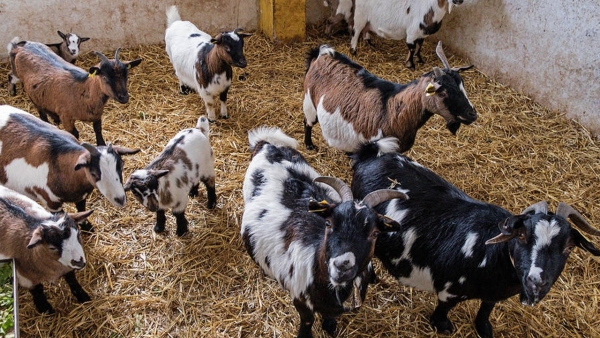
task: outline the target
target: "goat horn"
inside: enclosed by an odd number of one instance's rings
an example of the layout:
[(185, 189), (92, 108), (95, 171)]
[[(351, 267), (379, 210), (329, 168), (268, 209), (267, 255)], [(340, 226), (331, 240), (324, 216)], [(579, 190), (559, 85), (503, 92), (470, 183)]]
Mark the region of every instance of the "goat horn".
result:
[(118, 47), (115, 53), (115, 59), (118, 63), (119, 62), (119, 58), (118, 58), (120, 50), (120, 46), (119, 49)]
[(372, 192), (366, 195), (362, 201), (363, 204), (373, 208), (379, 204), (385, 201), (398, 198), (405, 200), (409, 197), (404, 193), (397, 190), (389, 189), (381, 189)]
[(546, 201), (540, 201), (528, 207), (521, 212), (521, 214), (525, 214), (531, 211), (533, 211), (536, 213), (542, 213), (547, 214), (548, 212), (548, 205)]
[(341, 196), (342, 202), (351, 201), (353, 200), (353, 195), (351, 189), (341, 180), (334, 177), (322, 176), (314, 179), (313, 182), (320, 182), (326, 184), (330, 186)]
[(560, 202), (557, 207), (556, 214), (565, 218), (566, 219), (570, 219), (573, 223), (575, 225), (580, 229), (588, 234), (596, 236), (600, 236), (600, 230), (593, 228), (583, 217), (579, 212), (569, 205), (563, 202)]
[(95, 51), (94, 52), (101, 60), (101, 62), (109, 62), (108, 58), (103, 54), (101, 52)]
[(450, 67), (447, 59), (444, 53), (442, 46), (442, 42), (440, 40), (436, 48), (436, 53), (440, 59), (445, 68), (446, 69), (450, 69)]

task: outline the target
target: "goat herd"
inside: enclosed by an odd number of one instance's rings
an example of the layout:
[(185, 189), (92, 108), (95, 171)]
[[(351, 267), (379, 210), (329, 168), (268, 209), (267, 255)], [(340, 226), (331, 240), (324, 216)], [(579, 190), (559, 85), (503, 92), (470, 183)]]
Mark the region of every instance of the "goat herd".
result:
[[(405, 285), (437, 293), (438, 303), (429, 321), (438, 332), (452, 333), (453, 325), (446, 315), (459, 303), (470, 298), (482, 300), (474, 323), (479, 337), (493, 337), (489, 316), (496, 303), (519, 293), (522, 304), (534, 305), (543, 299), (561, 273), (571, 250), (576, 246), (598, 257), (600, 251), (576, 229), (600, 237), (600, 231), (591, 227), (578, 211), (562, 202), (554, 213), (544, 201), (534, 203), (517, 216), (495, 205), (475, 200), (430, 170), (401, 154), (412, 147), (418, 130), (434, 113), (443, 117), (452, 133), (476, 120), (477, 113), (467, 97), (459, 72), (469, 67), (451, 68), (439, 43), (436, 52), (443, 65), (407, 84), (392, 83), (377, 77), (326, 44), (312, 50), (307, 57), (304, 84), (304, 142), (307, 149), (313, 149), (311, 130), (318, 121), (327, 144), (350, 154), (353, 173), (351, 186), (334, 177), (324, 177), (314, 170), (297, 149), (297, 142), (275, 127), (257, 127), (247, 134), (253, 154), (243, 182), (244, 210), (240, 233), (248, 253), (263, 271), (289, 292), (300, 317), (298, 337), (311, 337), (315, 313), (322, 315), (322, 329), (332, 335), (336, 332), (336, 316), (360, 307), (375, 276), (371, 259), (377, 256), (387, 271)], [(120, 61), (118, 48), (113, 60), (96, 51), (101, 63), (86, 71), (74, 65), (81, 39), (75, 35), (59, 33), (69, 47), (63, 59), (44, 44), (14, 38), (8, 46), (10, 58), (9, 93), (15, 96), (18, 81), (39, 112), (40, 119), (13, 106), (0, 106), (0, 202), (0, 258), (15, 258), (20, 286), (30, 289), (37, 311), (52, 313), (41, 284), (64, 277), (79, 303), (90, 300), (73, 273), (87, 265), (80, 239), (80, 229), (91, 230), (85, 198), (96, 188), (116, 207), (123, 207), (129, 190), (145, 208), (156, 213), (155, 232), (165, 231), (165, 211), (171, 209), (176, 219), (176, 235), (181, 236), (189, 230), (184, 213), (189, 197), (198, 195), (200, 181), (207, 189), (207, 208), (216, 207), (214, 156), (209, 140), (209, 122), (216, 119), (214, 96), (219, 96), (221, 118), (228, 118), (226, 100), (232, 77), (232, 66), (245, 68), (244, 39), (251, 35), (238, 29), (212, 37), (181, 18), (175, 5), (167, 9), (166, 49), (184, 95), (195, 90), (204, 101), (208, 117), (199, 117), (196, 127), (180, 131), (148, 166), (133, 172), (124, 185), (122, 179), (123, 155), (133, 155), (140, 150), (106, 144), (102, 136), (102, 112), (107, 99), (128, 103), (127, 74), (143, 60)], [(411, 48), (406, 66), (413, 67), (413, 54), (420, 58), (420, 44), (439, 22), (430, 14)], [(75, 121), (92, 122), (98, 146), (79, 142)], [(378, 31), (372, 26), (354, 30), (352, 45), (355, 51), (357, 35)], [(77, 213), (62, 213), (64, 202), (76, 203)], [(65, 132), (48, 123), (48, 116), (57, 124), (62, 123)], [(444, 14), (453, 3), (444, 1), (441, 7)], [(364, 25), (360, 16), (354, 16), (354, 23)], [(362, 2), (356, 1), (357, 14)]]

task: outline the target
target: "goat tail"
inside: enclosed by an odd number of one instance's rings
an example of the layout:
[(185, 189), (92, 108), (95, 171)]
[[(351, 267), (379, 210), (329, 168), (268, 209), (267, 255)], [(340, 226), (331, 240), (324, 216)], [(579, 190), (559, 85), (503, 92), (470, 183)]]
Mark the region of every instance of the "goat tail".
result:
[(262, 142), (266, 142), (279, 147), (290, 147), (296, 149), (298, 145), (297, 141), (291, 137), (285, 134), (280, 128), (274, 127), (261, 126), (251, 130), (248, 133), (248, 138), (251, 149), (254, 149), (258, 143)]
[(7, 50), (10, 55), (11, 50), (15, 47), (16, 47), (17, 43), (21, 41), (21, 39), (17, 36), (15, 36), (9, 43), (7, 46)]
[(209, 133), (210, 129), (209, 125), (209, 121), (205, 115), (199, 117), (197, 122), (196, 129), (199, 129), (205, 136), (207, 138), (209, 137)]
[(177, 8), (175, 5), (171, 5), (173, 6), (168, 7), (166, 11), (167, 21), (167, 27), (171, 26), (172, 23), (176, 21), (181, 21), (181, 18)]
[(394, 153), (398, 151), (399, 147), (398, 141), (400, 141), (395, 137), (384, 137), (379, 139), (366, 142), (361, 145), (356, 152), (353, 153), (350, 157), (356, 162), (364, 160), (370, 158), (375, 158), (387, 153)]

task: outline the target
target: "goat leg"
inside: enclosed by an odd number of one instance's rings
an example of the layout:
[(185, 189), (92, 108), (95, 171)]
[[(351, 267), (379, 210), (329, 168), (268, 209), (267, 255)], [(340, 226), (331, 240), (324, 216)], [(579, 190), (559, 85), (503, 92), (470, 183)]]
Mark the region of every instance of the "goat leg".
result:
[(64, 275), (65, 282), (66, 281), (69, 286), (72, 293), (75, 296), (79, 303), (83, 303), (87, 302), (91, 300), (90, 296), (85, 292), (77, 280), (74, 271), (71, 271)]
[(188, 222), (186, 218), (185, 219), (184, 211), (180, 212), (173, 212), (174, 217), (175, 215), (177, 228), (176, 231), (176, 235), (180, 237), (184, 235), (184, 234), (188, 232)]
[(475, 322), (476, 331), (479, 337), (484, 338), (493, 338), (493, 331), (491, 323), (489, 321), (489, 317), (495, 305), (495, 302), (482, 301), (478, 312), (476, 317)]
[(449, 334), (453, 332), (454, 328), (452, 322), (448, 319), (447, 315), (450, 310), (455, 307), (459, 300), (450, 299), (446, 302), (438, 300), (438, 304), (430, 318), (431, 325), (433, 326), (438, 333), (445, 334)]
[(206, 179), (208, 180), (203, 180), (203, 182), (206, 188), (207, 192), (207, 208), (210, 209), (214, 209), (216, 205), (216, 197), (215, 184), (214, 179)]
[(33, 301), (37, 311), (40, 313), (44, 313), (51, 314), (55, 313), (53, 308), (48, 301), (44, 292), (43, 286), (41, 283), (36, 285), (31, 289), (29, 291), (33, 297)]
[(166, 218), (164, 210), (157, 210), (156, 213), (157, 217), (156, 224), (154, 228), (154, 231), (158, 233), (160, 233), (164, 231), (165, 229)]
[(100, 119), (98, 120), (93, 122), (93, 128), (95, 133), (96, 141), (98, 146), (102, 146), (106, 145), (104, 138), (103, 140), (102, 131), (102, 123)]
[[(85, 220), (81, 222), (78, 224), (81, 230), (90, 232), (94, 232), (94, 230), (93, 226), (89, 220), (85, 218)], [(76, 208), (78, 212), (82, 212), (86, 210), (86, 199), (84, 199), (80, 201), (75, 203)]]
[(296, 309), (300, 316), (300, 324), (298, 333), (297, 338), (313, 338), (312, 332), (312, 328), (315, 318), (313, 312), (307, 307), (305, 303), (295, 298), (293, 302)]

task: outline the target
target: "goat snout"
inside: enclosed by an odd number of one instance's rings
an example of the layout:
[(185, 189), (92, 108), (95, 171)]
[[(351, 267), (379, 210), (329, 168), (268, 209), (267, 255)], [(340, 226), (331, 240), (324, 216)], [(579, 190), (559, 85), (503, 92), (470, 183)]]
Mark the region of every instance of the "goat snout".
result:
[(241, 68), (245, 68), (247, 66), (247, 62), (245, 58), (241, 58), (237, 60), (234, 63), (235, 66)]
[(471, 110), (465, 111), (464, 113), (458, 116), (458, 119), (464, 124), (468, 125), (477, 120), (477, 112), (473, 109)]
[(539, 276), (530, 275), (525, 278), (524, 284), (524, 288), (523, 292), (520, 297), (521, 303), (525, 305), (534, 305), (538, 303), (547, 293), (551, 285), (546, 279)]
[(125, 205), (126, 201), (126, 197), (124, 194), (123, 196), (117, 197), (114, 198), (115, 205), (119, 206), (121, 207)]
[(330, 265), (330, 275), (333, 285), (342, 284), (353, 279), (357, 270), (355, 260), (354, 254), (350, 253), (346, 253), (331, 260)]
[(128, 103), (129, 97), (128, 93), (119, 93), (117, 94), (116, 95), (116, 101), (117, 101), (122, 104)]
[(452, 0), (452, 3), (458, 5), (462, 4), (463, 2), (463, 0)]
[(71, 260), (71, 266), (74, 268), (79, 270), (84, 268), (86, 264), (84, 257), (80, 257), (80, 259), (76, 261), (75, 259)]

